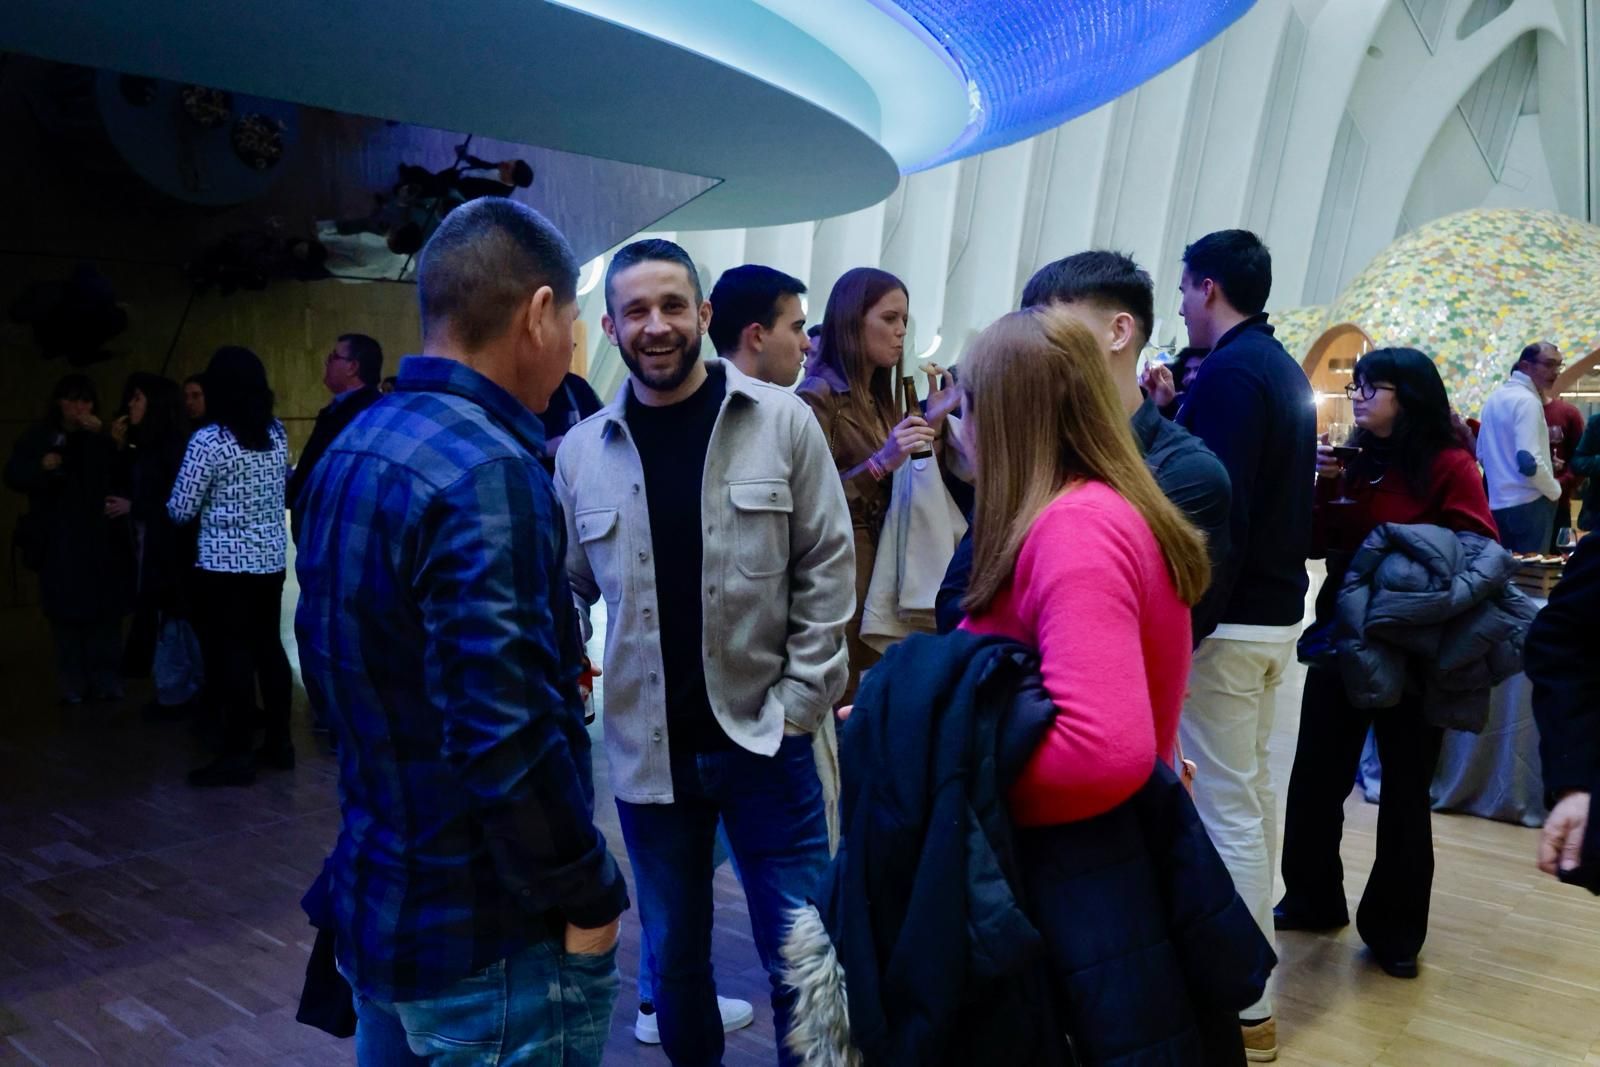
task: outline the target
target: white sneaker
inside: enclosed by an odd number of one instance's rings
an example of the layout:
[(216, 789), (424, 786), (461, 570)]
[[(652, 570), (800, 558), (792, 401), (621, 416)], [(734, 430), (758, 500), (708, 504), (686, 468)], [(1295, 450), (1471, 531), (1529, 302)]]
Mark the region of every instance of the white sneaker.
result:
[[(742, 1000), (718, 996), (717, 1000), (725, 1034), (750, 1026), (755, 1018), (752, 1004)], [(658, 1046), (661, 1042), (658, 1019), (654, 1011), (646, 1012), (641, 1008), (636, 1017), (633, 1034), (640, 1043)]]

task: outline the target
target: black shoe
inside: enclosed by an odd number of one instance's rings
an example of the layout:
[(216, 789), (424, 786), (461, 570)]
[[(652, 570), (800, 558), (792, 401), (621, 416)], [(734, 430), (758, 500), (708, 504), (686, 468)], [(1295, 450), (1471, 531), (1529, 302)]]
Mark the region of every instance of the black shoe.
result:
[(256, 770), (266, 770), (291, 771), (295, 766), (295, 752), (292, 743), (285, 742), (281, 745), (265, 745), (254, 752), (253, 763)]
[(253, 784), (256, 779), (256, 771), (251, 757), (223, 756), (206, 765), (191, 772), (188, 776), (188, 782), (192, 787), (203, 788), (246, 786)]
[(1349, 924), (1348, 914), (1331, 914), (1327, 916), (1312, 916), (1287, 909), (1281, 904), (1273, 908), (1274, 930), (1284, 931), (1327, 932), (1342, 928)]
[(1384, 972), (1393, 978), (1409, 980), (1418, 978), (1419, 973), (1419, 964), (1416, 956), (1400, 957), (1388, 957), (1369, 949), (1373, 959)]
[(175, 705), (164, 705), (156, 701), (151, 701), (143, 707), (141, 714), (145, 721), (155, 723), (187, 722), (194, 713), (195, 709), (192, 702)]

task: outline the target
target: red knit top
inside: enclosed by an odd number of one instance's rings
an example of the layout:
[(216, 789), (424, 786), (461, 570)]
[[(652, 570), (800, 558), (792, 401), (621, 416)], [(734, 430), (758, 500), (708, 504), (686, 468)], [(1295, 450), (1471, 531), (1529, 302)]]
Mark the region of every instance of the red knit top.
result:
[(1024, 539), (1012, 580), (982, 615), (967, 618), (962, 627), (977, 633), (1004, 635), (1039, 650), (1044, 686), (1058, 707), (1057, 719), (1010, 793), (1011, 814), (1019, 826), (1045, 826), (1085, 819), (1106, 812), (1131, 797), (1148, 780), (1158, 756), (1170, 763), (1190, 664), (1190, 612), (1177, 593), (1157, 541), (1139, 513), (1107, 484), (1088, 482), (1061, 495), (1042, 512)]
[(1475, 533), (1498, 540), (1499, 533), (1489, 507), (1482, 474), (1474, 457), (1463, 448), (1448, 447), (1438, 454), (1431, 469), (1426, 494), (1414, 494), (1400, 470), (1391, 467), (1374, 482), (1360, 474), (1358, 465), (1347, 478), (1346, 495), (1356, 503), (1340, 505), (1332, 504), (1339, 491), (1338, 478), (1319, 478), (1315, 500), (1314, 555), (1321, 556), (1331, 552), (1354, 552), (1377, 525), (1385, 523), (1437, 525), (1456, 532)]

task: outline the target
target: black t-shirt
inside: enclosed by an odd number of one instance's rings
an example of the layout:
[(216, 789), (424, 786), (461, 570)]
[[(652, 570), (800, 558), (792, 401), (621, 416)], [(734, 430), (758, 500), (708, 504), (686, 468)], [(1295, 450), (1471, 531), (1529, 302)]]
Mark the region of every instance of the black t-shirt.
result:
[(701, 493), (708, 446), (727, 387), (723, 368), (711, 364), (706, 382), (690, 397), (669, 407), (650, 407), (637, 402), (630, 386), (626, 402), (626, 419), (642, 462), (656, 578), (658, 619), (665, 678), (666, 716), (674, 765), (685, 755), (730, 748), (731, 742), (712, 713), (706, 686), (702, 647), (703, 615), (701, 594), (703, 559)]

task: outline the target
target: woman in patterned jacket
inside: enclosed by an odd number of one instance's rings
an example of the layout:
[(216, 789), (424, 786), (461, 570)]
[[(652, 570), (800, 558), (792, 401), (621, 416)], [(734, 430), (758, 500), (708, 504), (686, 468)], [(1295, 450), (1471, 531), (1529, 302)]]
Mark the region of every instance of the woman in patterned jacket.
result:
[[(272, 416), (273, 399), (261, 361), (248, 349), (231, 346), (217, 349), (205, 373), (207, 412), (212, 421), (192, 436), (167, 509), (175, 523), (187, 523), (198, 514), (200, 521), (196, 608), (211, 698), (222, 721), (222, 749), (216, 760), (190, 774), (189, 784), (200, 787), (251, 784), (258, 768), (292, 769), (295, 757), (289, 734), (291, 675), (279, 630), (286, 561), (285, 489), (288, 466), (287, 438), (282, 424)], [(254, 752), (255, 690), (258, 678), (265, 715), (266, 745)]]

